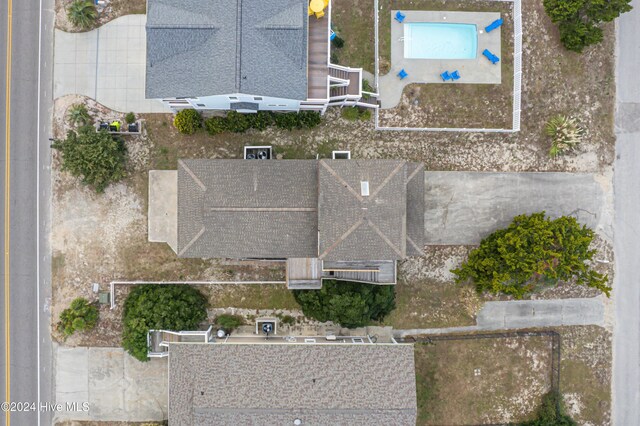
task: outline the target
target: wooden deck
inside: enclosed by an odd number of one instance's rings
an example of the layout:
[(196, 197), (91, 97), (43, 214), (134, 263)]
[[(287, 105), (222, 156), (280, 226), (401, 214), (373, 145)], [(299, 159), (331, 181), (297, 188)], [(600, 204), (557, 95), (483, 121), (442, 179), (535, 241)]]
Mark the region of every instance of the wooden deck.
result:
[(315, 16), (309, 16), (308, 51), (308, 99), (328, 99), (328, 93), (327, 85), (328, 79), (328, 69), (329, 37), (328, 19), (326, 16), (318, 20)]

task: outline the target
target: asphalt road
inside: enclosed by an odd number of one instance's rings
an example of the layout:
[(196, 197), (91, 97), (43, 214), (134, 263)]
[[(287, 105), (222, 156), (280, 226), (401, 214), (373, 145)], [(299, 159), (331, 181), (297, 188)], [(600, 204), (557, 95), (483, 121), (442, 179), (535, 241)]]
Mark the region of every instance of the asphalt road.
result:
[[(7, 93), (6, 68), (9, 48), (7, 35), (9, 0), (3, 0), (0, 9), (0, 78), (2, 82), (0, 132), (2, 138), (0, 184), (2, 191), (4, 208), (6, 195), (5, 164), (7, 145), (10, 147), (10, 159), (9, 270), (10, 342), (5, 334), (5, 291), (7, 286), (4, 255), (0, 264), (3, 281), (0, 297), (0, 314), (3, 326), (0, 334), (2, 367), (0, 371), (0, 402), (7, 400), (6, 350), (10, 355), (8, 388), (11, 402), (35, 403), (36, 411), (12, 412), (9, 418), (12, 425), (51, 424), (52, 412), (38, 410), (39, 403), (53, 402), (52, 382), (51, 347), (48, 314), (45, 309), (50, 293), (50, 267), (48, 238), (50, 207), (49, 141), (51, 117), (52, 72), (53, 0), (12, 1), (11, 64), (10, 93)], [(6, 98), (10, 98), (10, 137), (8, 145), (6, 136)], [(0, 413), (0, 417), (8, 426), (7, 413)], [(2, 226), (2, 240), (6, 253), (5, 230)], [(5, 224), (5, 211), (3, 207), (0, 217)]]
[(640, 418), (640, 276), (637, 269), (640, 252), (640, 87), (637, 76), (640, 69), (640, 0), (633, 0), (634, 10), (619, 17), (617, 25), (617, 93), (616, 132), (617, 136), (614, 184), (616, 217), (614, 227), (616, 266), (614, 288), (616, 323), (614, 332), (613, 365), (613, 424), (622, 426), (637, 425)]

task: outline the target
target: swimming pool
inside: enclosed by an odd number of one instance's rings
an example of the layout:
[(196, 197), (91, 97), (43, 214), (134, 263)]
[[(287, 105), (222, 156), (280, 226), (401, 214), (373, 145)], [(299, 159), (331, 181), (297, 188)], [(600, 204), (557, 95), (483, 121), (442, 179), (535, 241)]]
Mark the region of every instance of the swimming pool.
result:
[(451, 23), (404, 23), (404, 57), (415, 59), (475, 59), (477, 55), (477, 27), (473, 24)]

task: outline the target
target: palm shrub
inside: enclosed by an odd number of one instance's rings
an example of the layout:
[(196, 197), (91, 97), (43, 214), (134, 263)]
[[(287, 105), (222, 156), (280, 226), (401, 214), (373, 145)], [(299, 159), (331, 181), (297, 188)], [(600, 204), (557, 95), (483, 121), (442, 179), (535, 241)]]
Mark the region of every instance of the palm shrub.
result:
[(62, 332), (65, 338), (77, 331), (84, 331), (93, 329), (97, 323), (99, 314), (98, 309), (95, 305), (90, 303), (84, 298), (78, 298), (73, 300), (69, 308), (65, 309), (60, 315), (60, 319), (57, 325), (57, 329)]
[(593, 231), (585, 226), (581, 226), (574, 217), (564, 216), (553, 220), (547, 217), (544, 212), (517, 216), (507, 228), (496, 231), (482, 240), (479, 247), (471, 251), (467, 260), (459, 268), (451, 270), (457, 283), (472, 282), (479, 293), (486, 292), (507, 294), (519, 299), (535, 290), (540, 285), (552, 285), (560, 281), (574, 280), (577, 285), (583, 285), (597, 289), (609, 296), (611, 289), (607, 284), (609, 278), (590, 268), (589, 263), (597, 251), (590, 248), (594, 235)]
[(304, 315), (322, 322), (329, 321), (340, 324), (345, 327), (352, 328), (364, 326), (373, 321), (380, 321), (395, 308), (395, 291), (393, 286), (378, 285), (329, 280), (325, 280), (320, 290), (294, 290), (293, 294), (297, 302), (301, 305)]
[(82, 29), (88, 29), (92, 27), (96, 20), (98, 15), (94, 2), (90, 0), (74, 0), (69, 7), (67, 11), (67, 16), (70, 22), (76, 27)]
[(199, 112), (194, 109), (185, 109), (176, 113), (174, 120), (174, 125), (179, 132), (185, 134), (190, 135), (195, 133), (202, 125), (202, 118)]
[(126, 147), (123, 139), (113, 136), (105, 131), (97, 131), (93, 126), (84, 126), (79, 128), (77, 132), (72, 130), (67, 133), (66, 139), (54, 140), (51, 147), (61, 152), (62, 158), (62, 170), (68, 171), (74, 176), (81, 177), (83, 183), (92, 187), (100, 194), (111, 183), (116, 182), (125, 177)]
[(545, 133), (552, 138), (552, 145), (549, 154), (552, 158), (565, 153), (573, 149), (582, 141), (585, 131), (578, 123), (577, 119), (561, 115), (556, 115), (549, 120), (545, 127)]
[(201, 292), (189, 285), (166, 285), (153, 284), (136, 286), (129, 294), (124, 302), (123, 319), (123, 346), (132, 356), (141, 361), (148, 361), (147, 333), (150, 329), (179, 331), (196, 329), (200, 323), (207, 318), (207, 300)]
[(67, 118), (70, 124), (83, 126), (91, 123), (91, 117), (85, 105), (80, 103), (72, 105), (67, 112)]

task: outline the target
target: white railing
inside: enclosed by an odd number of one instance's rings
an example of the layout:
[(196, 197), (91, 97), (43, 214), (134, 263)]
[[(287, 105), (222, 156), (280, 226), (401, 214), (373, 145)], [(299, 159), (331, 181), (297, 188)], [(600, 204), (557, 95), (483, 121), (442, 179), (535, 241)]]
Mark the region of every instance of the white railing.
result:
[[(521, 0), (491, 0), (498, 2), (513, 3), (513, 24), (514, 28), (513, 33), (514, 44), (513, 59), (514, 64), (513, 87), (512, 129), (492, 128), (441, 128), (419, 127), (388, 127), (379, 125), (379, 109), (376, 109), (374, 120), (376, 130), (403, 131), (421, 131), (444, 132), (476, 132), (511, 133), (520, 131), (521, 114), (522, 72), (522, 30), (523, 32), (521, 9)], [(374, 76), (375, 86), (378, 87), (379, 71), (379, 44), (378, 40), (379, 34), (379, 0), (374, 0), (375, 15), (374, 16), (375, 24), (374, 28), (375, 40), (375, 74)]]

